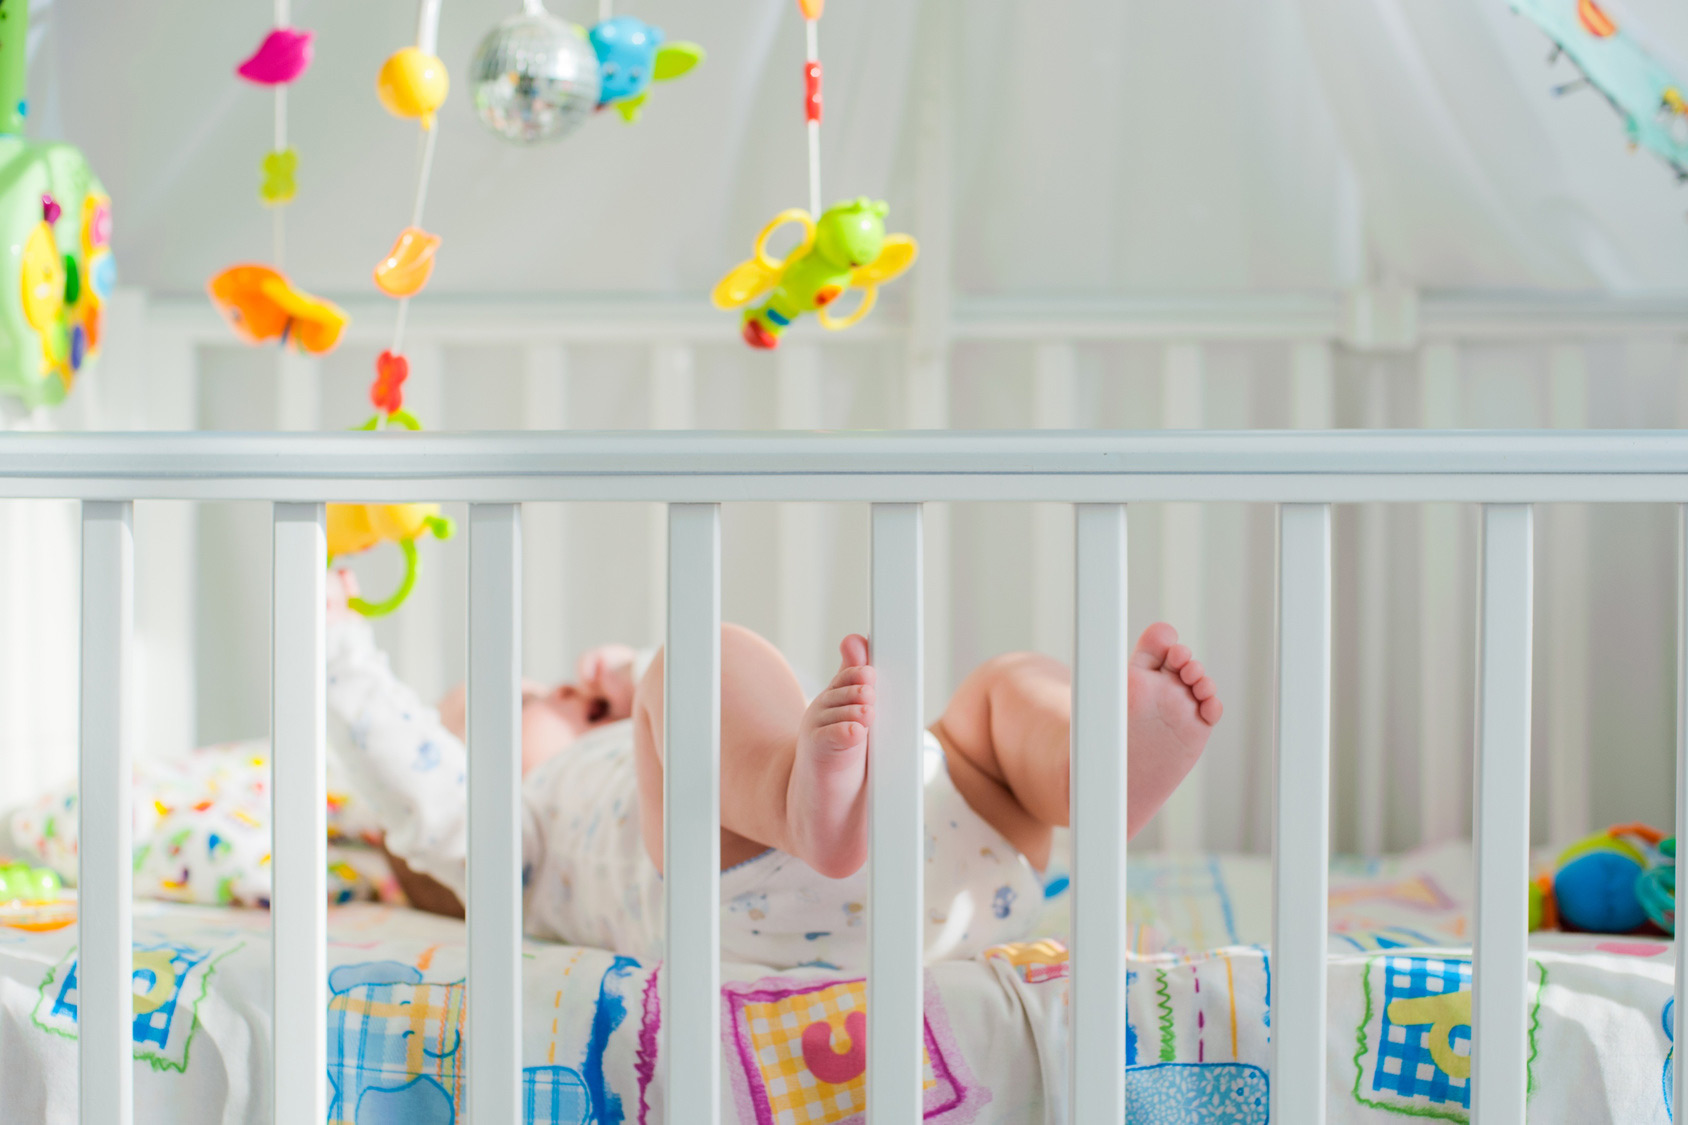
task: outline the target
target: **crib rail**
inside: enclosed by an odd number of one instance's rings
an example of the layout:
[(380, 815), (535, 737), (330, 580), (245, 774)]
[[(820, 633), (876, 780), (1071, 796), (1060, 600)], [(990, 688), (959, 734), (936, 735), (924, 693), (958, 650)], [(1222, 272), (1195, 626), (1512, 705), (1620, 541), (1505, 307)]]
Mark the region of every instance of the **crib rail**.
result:
[[(920, 959), (921, 503), (933, 500), (1039, 499), (1077, 504), (1073, 755), (1075, 854), (1070, 1120), (1124, 1121), (1124, 980), (1126, 501), (1239, 499), (1280, 504), (1277, 825), (1274, 841), (1273, 1119), (1316, 1125), (1325, 1114), (1325, 897), (1329, 824), (1331, 568), (1330, 504), (1361, 499), (1482, 503), (1472, 1109), (1483, 1125), (1524, 1122), (1532, 503), (1557, 501), (1688, 503), (1688, 434), (1564, 434), (1040, 434), (1033, 435), (438, 435), (375, 441), (366, 436), (0, 435), (0, 497), (65, 497), (83, 500), (82, 1121), (123, 1125), (132, 1120), (128, 1026), (130, 721), (131, 501), (145, 497), (274, 502), (275, 1108), (278, 1122), (325, 1119), (323, 780), (323, 501), (449, 499), (470, 501), (469, 1121), (482, 1125), (519, 1120), (521, 996), (518, 770), (512, 749), (519, 736), (520, 502), (538, 499), (636, 499), (670, 503), (665, 849), (669, 957), (662, 973), (667, 1119), (685, 1123), (719, 1121), (720, 1047), (718, 950), (720, 501), (819, 500), (872, 503), (872, 640), (882, 699), (871, 741), (868, 1114), (873, 1125), (913, 1122), (921, 1116), (922, 973)], [(1688, 647), (1679, 660), (1678, 824), (1688, 821)], [(1684, 563), (1678, 634), (1688, 646), (1688, 560)], [(1684, 982), (1679, 945), (1677, 1038), (1683, 1035)], [(1688, 1088), (1677, 1059), (1678, 1114)]]

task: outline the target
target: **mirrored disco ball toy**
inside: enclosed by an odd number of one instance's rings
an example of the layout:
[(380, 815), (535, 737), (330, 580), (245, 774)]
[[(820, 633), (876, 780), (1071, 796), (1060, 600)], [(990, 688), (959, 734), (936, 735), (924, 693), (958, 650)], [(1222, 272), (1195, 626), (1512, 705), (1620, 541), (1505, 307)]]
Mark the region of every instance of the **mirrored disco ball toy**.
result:
[(596, 109), (601, 87), (598, 60), (582, 29), (539, 10), (530, 10), (501, 22), (482, 40), (471, 63), (470, 80), (475, 107), (482, 121), (497, 134), (515, 143), (528, 144), (561, 138), (578, 128)]

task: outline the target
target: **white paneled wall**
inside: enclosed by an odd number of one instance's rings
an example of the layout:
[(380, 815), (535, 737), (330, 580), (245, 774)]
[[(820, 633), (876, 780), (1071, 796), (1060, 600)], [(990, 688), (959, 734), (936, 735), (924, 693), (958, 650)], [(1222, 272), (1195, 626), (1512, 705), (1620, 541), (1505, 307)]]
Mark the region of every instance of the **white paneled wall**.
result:
[[(899, 322), (894, 308), (842, 337), (797, 329), (772, 356), (745, 351), (725, 318), (690, 304), (418, 304), (406, 403), (433, 428), (1232, 427), (1593, 426), (1655, 424), (1682, 410), (1685, 322), (1666, 306), (1484, 302), (1452, 297), (1418, 301), (1412, 338), (1364, 341), (1345, 328), (1339, 301), (1272, 299), (1031, 305), (959, 300), (942, 321)], [(1468, 834), (1473, 730), (1476, 513), (1435, 504), (1417, 510), (1342, 506), (1334, 510), (1334, 825), (1340, 848), (1371, 852)], [(1535, 835), (1559, 839), (1615, 819), (1668, 820), (1669, 671), (1649, 655), (1666, 642), (1669, 567), (1652, 566), (1648, 543), (1669, 543), (1671, 515), (1642, 508), (1600, 513), (1558, 505), (1539, 516)], [(1169, 618), (1215, 672), (1229, 707), (1206, 760), (1143, 841), (1150, 846), (1260, 848), (1268, 843), (1274, 517), (1262, 508), (1146, 504), (1132, 517), (1131, 629)], [(138, 646), (145, 753), (171, 752), (203, 739), (251, 736), (267, 729), (267, 520), (237, 505), (139, 504), (135, 513)], [(238, 347), (200, 304), (124, 294), (114, 309), (112, 354), (67, 411), (6, 424), (162, 428), (346, 428), (368, 416), (365, 392), (390, 311), (357, 304), (345, 346), (321, 361)], [(975, 662), (1012, 647), (1067, 655), (1072, 643), (1072, 513), (1056, 505), (932, 505), (925, 520), (927, 712)], [(616, 639), (647, 645), (661, 636), (666, 519), (647, 505), (533, 505), (524, 516), (524, 671), (545, 681), (568, 674), (581, 647)], [(40, 641), (0, 648), (0, 793), (8, 804), (73, 772), (76, 515), (67, 504), (0, 504), (0, 611)], [(722, 513), (723, 613), (774, 638), (812, 684), (828, 673), (842, 633), (868, 628), (866, 508), (727, 504)], [(460, 538), (423, 544), (423, 577), (410, 605), (377, 627), (402, 675), (432, 696), (464, 676), (467, 549)], [(399, 574), (395, 551), (354, 562), (371, 593), (384, 593)], [(1622, 767), (1590, 773), (1593, 755)]]

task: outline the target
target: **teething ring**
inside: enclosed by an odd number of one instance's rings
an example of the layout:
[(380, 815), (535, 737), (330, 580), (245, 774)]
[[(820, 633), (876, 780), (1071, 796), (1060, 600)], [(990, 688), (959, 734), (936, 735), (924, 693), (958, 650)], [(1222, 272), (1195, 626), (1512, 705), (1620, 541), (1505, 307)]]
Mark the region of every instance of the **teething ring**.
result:
[[(785, 262), (791, 258), (800, 256), (808, 251), (813, 244), (816, 236), (815, 222), (808, 212), (799, 208), (792, 208), (781, 212), (762, 229), (754, 242), (753, 256), (758, 263), (769, 271), (777, 273), (783, 269)], [(766, 251), (766, 244), (773, 233), (781, 227), (793, 223), (800, 223), (804, 229), (804, 235), (798, 246), (784, 258), (772, 258)]]
[[(396, 540), (405, 560), (405, 573), (394, 593), (382, 601), (374, 602), (358, 597), (347, 598), (348, 608), (368, 618), (387, 616), (398, 609), (410, 595), (417, 580), (419, 565), (419, 555), (413, 538)], [(425, 522), (428, 529), (436, 538), (445, 539), (451, 532), (451, 522), (437, 516), (429, 516)], [(330, 567), (333, 562), (332, 556), (329, 560)]]
[(869, 285), (861, 288), (861, 299), (855, 309), (845, 317), (832, 317), (829, 306), (819, 309), (817, 314), (819, 322), (823, 328), (834, 331), (844, 330), (854, 325), (866, 317), (876, 304), (878, 285)]

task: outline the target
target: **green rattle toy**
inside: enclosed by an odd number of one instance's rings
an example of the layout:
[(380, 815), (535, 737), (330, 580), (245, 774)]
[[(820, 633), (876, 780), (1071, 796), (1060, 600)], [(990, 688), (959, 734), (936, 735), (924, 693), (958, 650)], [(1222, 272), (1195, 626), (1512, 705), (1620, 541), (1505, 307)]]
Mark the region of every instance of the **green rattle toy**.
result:
[[(745, 307), (764, 293), (770, 294), (760, 305), (743, 313), (742, 336), (748, 344), (759, 349), (775, 349), (783, 329), (805, 312), (816, 312), (822, 326), (833, 331), (848, 328), (863, 319), (876, 304), (878, 286), (895, 278), (914, 265), (919, 245), (907, 234), (885, 234), (886, 204), (862, 198), (829, 207), (816, 221), (806, 210), (795, 208), (780, 212), (756, 237), (751, 258), (734, 267), (716, 284), (711, 297), (717, 307), (727, 309)], [(781, 226), (799, 223), (804, 233), (797, 247), (784, 258), (774, 258), (765, 249), (770, 238)], [(829, 307), (852, 286), (862, 290), (862, 299), (853, 313), (834, 318)]]
[(0, 905), (30, 905), (56, 902), (63, 883), (54, 869), (43, 867), (32, 867), (19, 863), (0, 864)]

